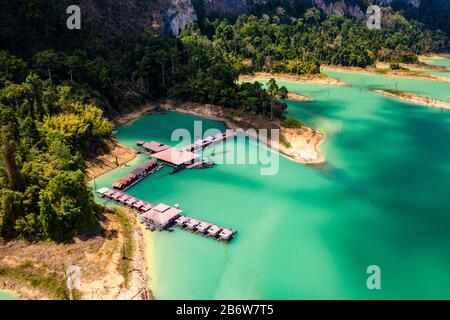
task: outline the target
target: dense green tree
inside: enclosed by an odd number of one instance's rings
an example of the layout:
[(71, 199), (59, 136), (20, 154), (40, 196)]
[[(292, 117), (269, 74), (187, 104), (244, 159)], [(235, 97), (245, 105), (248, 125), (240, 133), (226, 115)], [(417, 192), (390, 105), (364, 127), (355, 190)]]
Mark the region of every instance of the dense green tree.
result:
[(12, 55), (5, 51), (0, 51), (0, 86), (7, 81), (22, 81), (27, 67), (27, 63), (23, 60)]
[(57, 53), (52, 50), (45, 50), (47, 51), (42, 51), (35, 54), (34, 58), (35, 64), (35, 68), (39, 73), (39, 75), (43, 76), (46, 72), (49, 80), (52, 81), (52, 70), (58, 68), (59, 66), (60, 61), (59, 56)]
[(10, 190), (16, 191), (20, 191), (22, 188), (22, 178), (21, 178), (17, 163), (17, 151), (16, 142), (13, 135), (10, 130), (9, 126), (2, 126), (0, 129), (0, 167), (5, 171), (8, 181), (8, 185)]
[[(318, 74), (321, 64), (367, 67), (377, 60), (390, 62), (395, 67), (400, 63), (417, 62), (417, 54), (449, 51), (448, 35), (438, 30), (429, 30), (420, 22), (405, 19), (403, 15), (390, 9), (384, 10), (382, 30), (368, 30), (364, 21), (335, 15), (327, 16), (301, 1), (269, 0), (262, 6), (253, 3), (251, 7), (255, 15), (215, 19), (203, 17), (204, 11), (200, 10), (198, 24), (190, 25), (177, 37), (162, 35), (149, 28), (135, 41), (129, 43), (114, 39), (95, 29), (86, 29), (79, 32), (68, 32), (65, 26), (65, 15), (58, 11), (57, 2), (50, 0), (2, 2), (2, 16), (6, 22), (0, 31), (0, 236), (8, 238), (19, 236), (33, 241), (44, 239), (65, 240), (94, 225), (98, 209), (85, 182), (85, 159), (98, 153), (113, 136), (112, 125), (107, 118), (144, 103), (167, 97), (179, 100), (215, 104), (249, 113), (280, 119), (285, 118), (287, 90), (271, 79), (267, 84), (237, 82), (239, 74), (256, 72), (287, 73), (302, 75)], [(195, 1), (194, 5), (201, 9), (202, 1)], [(283, 121), (285, 125), (292, 125), (292, 121)], [(427, 20), (420, 14), (419, 21)]]

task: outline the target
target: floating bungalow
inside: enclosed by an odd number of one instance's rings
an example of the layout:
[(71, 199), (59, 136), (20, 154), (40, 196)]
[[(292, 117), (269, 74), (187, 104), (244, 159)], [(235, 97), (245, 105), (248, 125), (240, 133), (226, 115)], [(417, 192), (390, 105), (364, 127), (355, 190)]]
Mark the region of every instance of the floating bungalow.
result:
[(194, 144), (187, 146), (188, 150), (194, 151), (200, 149), (204, 149), (214, 144), (220, 143), (221, 142), (226, 141), (237, 136), (237, 132), (235, 130), (229, 129), (225, 131), (227, 132), (222, 133), (218, 133), (215, 135), (209, 136), (203, 139), (200, 139), (194, 142)]
[(128, 195), (122, 192), (113, 190), (108, 188), (102, 188), (96, 191), (99, 197), (108, 199), (138, 212), (142, 214), (142, 222), (146, 224), (152, 229), (163, 230), (175, 225), (183, 230), (187, 230), (194, 231), (200, 234), (208, 235), (214, 238), (228, 242), (232, 238), (236, 231), (186, 216), (182, 215), (182, 210), (163, 204), (154, 205), (134, 197)]
[(125, 190), (129, 188), (150, 174), (154, 173), (162, 167), (158, 165), (156, 160), (150, 160), (140, 167), (136, 169), (126, 176), (122, 178), (118, 181), (113, 183), (113, 188), (120, 190)]
[(140, 181), (150, 174), (155, 172), (163, 167), (163, 165), (168, 165), (175, 168), (169, 173), (173, 173), (188, 168), (208, 168), (213, 166), (214, 162), (206, 162), (201, 159), (199, 155), (194, 152), (197, 150), (202, 150), (214, 144), (226, 141), (237, 136), (236, 130), (226, 130), (226, 132), (213, 135), (196, 141), (192, 144), (179, 149), (155, 141), (147, 142), (140, 140), (135, 143), (145, 149), (145, 153), (149, 154), (154, 159), (150, 160), (118, 181), (113, 183), (113, 189), (103, 188), (97, 190), (99, 196), (125, 206), (142, 214), (142, 222), (146, 224), (153, 229), (163, 230), (169, 228), (174, 225), (182, 229), (189, 230), (227, 242), (232, 238), (236, 231), (206, 222), (182, 215), (182, 210), (163, 204), (156, 205), (140, 200), (123, 192)]
[(126, 202), (125, 204), (130, 207), (133, 208), (134, 203), (135, 203), (139, 200), (133, 197), (130, 197)]
[(188, 222), (186, 224), (186, 228), (190, 230), (194, 231), (198, 224), (199, 226), (200, 222), (200, 221), (196, 219), (190, 218)]
[(147, 204), (143, 204), (145, 205), (141, 207), (140, 211), (142, 212), (146, 212), (152, 209), (154, 206), (151, 204), (145, 203)]
[(211, 226), (212, 225), (206, 222), (201, 222), (197, 227), (197, 229), (196, 227), (197, 232), (202, 233), (206, 233), (206, 232)]
[(129, 195), (123, 194), (118, 200), (120, 203), (125, 204), (126, 204), (126, 203), (130, 197)]
[(146, 206), (146, 203), (140, 200), (139, 200), (133, 204), (133, 208), (137, 210), (140, 210), (145, 204)]
[(227, 129), (226, 132), (221, 133), (217, 133), (216, 135), (205, 137), (207, 138), (197, 140), (192, 144), (190, 144), (182, 148), (182, 150), (193, 152), (200, 149), (204, 149), (214, 144), (229, 140), (230, 139), (236, 137), (238, 134), (235, 130), (231, 129)]
[(229, 241), (236, 232), (237, 231), (235, 231), (225, 228), (219, 234), (219, 238), (224, 241)]
[(185, 166), (193, 163), (196, 159), (200, 157), (199, 155), (192, 152), (181, 149), (174, 148), (170, 148), (158, 153), (152, 154), (152, 157), (168, 165), (177, 167), (180, 166)]
[(123, 194), (124, 193), (119, 192), (115, 192), (115, 194), (114, 192), (110, 198), (113, 200), (118, 201), (121, 196), (122, 198)]
[(219, 234), (222, 229), (222, 228), (216, 225), (214, 225), (210, 227), (207, 231), (208, 235), (212, 236), (210, 237), (215, 237)]
[(159, 204), (143, 214), (143, 222), (159, 230), (163, 230), (174, 222), (180, 215), (182, 211), (176, 208), (163, 204)]
[(187, 151), (194, 152), (197, 148), (198, 147), (194, 144), (190, 144), (184, 147), (182, 148)]
[(185, 226), (185, 224), (190, 220), (185, 216), (181, 216), (175, 220), (176, 226), (181, 227), (181, 228)]
[(150, 142), (146, 142), (138, 141), (135, 143), (139, 146), (142, 146), (146, 151), (152, 154), (153, 153), (157, 153), (165, 150), (171, 148), (170, 146), (154, 141)]

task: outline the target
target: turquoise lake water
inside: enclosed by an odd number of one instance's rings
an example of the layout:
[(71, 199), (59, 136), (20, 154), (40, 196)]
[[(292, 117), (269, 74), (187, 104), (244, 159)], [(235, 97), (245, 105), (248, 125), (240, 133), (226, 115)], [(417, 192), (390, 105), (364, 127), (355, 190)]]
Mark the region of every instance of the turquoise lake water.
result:
[(412, 69), (410, 70), (421, 72), (425, 72), (433, 74), (439, 76), (447, 78), (450, 78), (450, 71), (445, 71), (429, 69)]
[(8, 292), (0, 291), (0, 300), (20, 300), (20, 298), (19, 297)]
[[(428, 58), (430, 59), (423, 59), (422, 61), (427, 64), (437, 66), (441, 66), (450, 67), (450, 58), (440, 59), (432, 58)], [(450, 78), (450, 71), (432, 70), (431, 68), (430, 70), (426, 70), (426, 72), (440, 76), (448, 78)]]
[[(233, 242), (226, 244), (183, 231), (152, 233), (152, 240), (149, 244), (154, 252), (150, 267), (151, 286), (157, 299), (402, 299), (423, 298), (450, 299), (450, 112), (405, 103), (370, 92), (369, 88), (386, 88), (410, 91), (449, 101), (450, 84), (433, 81), (388, 78), (363, 74), (327, 72), (332, 76), (353, 83), (351, 87), (304, 85), (281, 81), (289, 90), (312, 97), (314, 102), (289, 102), (289, 115), (326, 133), (327, 139), (321, 148), (327, 160), (326, 164), (316, 167), (301, 165), (280, 156), (278, 173), (271, 176), (260, 175), (260, 165), (220, 165), (206, 170), (186, 170), (170, 176), (165, 169), (146, 179), (127, 192), (148, 201), (178, 204), (189, 215), (239, 230)], [(171, 131), (177, 128), (193, 129), (193, 122), (201, 118), (173, 113), (161, 115), (149, 115), (118, 129), (118, 140), (133, 147), (136, 140), (154, 140), (175, 145), (170, 140)], [(96, 179), (97, 188), (109, 185), (146, 160), (142, 154), (129, 168), (121, 168)], [(369, 290), (366, 285), (368, 265), (378, 265), (381, 269), (381, 290)], [(250, 150), (257, 148), (256, 142), (247, 140), (227, 144), (224, 152), (218, 145), (215, 157), (230, 153), (233, 148), (243, 146)], [(203, 127), (224, 129), (223, 124), (203, 119)]]
[(423, 62), (430, 65), (441, 66), (450, 67), (450, 58), (425, 58), (427, 59), (422, 59)]

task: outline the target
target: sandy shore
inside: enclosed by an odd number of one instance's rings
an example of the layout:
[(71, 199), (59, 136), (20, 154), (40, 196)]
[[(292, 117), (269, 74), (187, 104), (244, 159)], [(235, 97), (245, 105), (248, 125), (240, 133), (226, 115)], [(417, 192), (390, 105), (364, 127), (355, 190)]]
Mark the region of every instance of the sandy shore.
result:
[(0, 276), (0, 290), (10, 294), (19, 297), (20, 299), (31, 300), (51, 300), (51, 298), (45, 293), (39, 290), (15, 281), (8, 279), (2, 279)]
[(393, 70), (389, 69), (389, 66), (383, 63), (377, 63), (377, 67), (369, 67), (365, 68), (353, 67), (345, 67), (330, 65), (323, 65), (323, 68), (333, 71), (346, 72), (350, 72), (365, 73), (374, 75), (387, 77), (394, 78), (404, 78), (424, 80), (430, 80), (446, 82), (450, 82), (450, 79), (445, 77), (428, 73), (425, 70), (429, 66), (410, 65), (408, 66), (414, 68), (419, 69), (423, 68), (424, 72), (419, 71), (415, 71), (407, 69)]
[(145, 245), (142, 228), (141, 229), (135, 213), (130, 210), (122, 208), (122, 212), (127, 215), (129, 221), (131, 226), (131, 236), (132, 254), (124, 258), (129, 260), (127, 283), (117, 266), (123, 258), (123, 249), (125, 242), (123, 230), (119, 230), (113, 252), (106, 258), (108, 262), (103, 268), (102, 277), (98, 277), (93, 281), (82, 282), (81, 290), (82, 300), (146, 300), (152, 297), (149, 293), (147, 282), (147, 265), (145, 259)]
[(114, 119), (114, 123), (117, 125), (123, 125), (131, 122), (138, 119), (144, 115), (150, 112), (154, 109), (154, 105), (146, 104), (131, 111), (123, 115), (121, 115)]
[(423, 62), (418, 62), (420, 63), (412, 64), (402, 64), (402, 66), (408, 69), (416, 69), (425, 72), (430, 70), (443, 71), (450, 72), (450, 67), (433, 65), (427, 64)]
[(407, 102), (444, 110), (450, 110), (450, 102), (447, 102), (434, 99), (402, 91), (394, 90), (371, 90), (374, 92), (401, 100)]
[(258, 72), (253, 75), (240, 75), (238, 80), (243, 82), (256, 81), (267, 81), (273, 78), (277, 80), (291, 81), (293, 82), (311, 84), (333, 85), (344, 86), (348, 86), (349, 84), (327, 76), (323, 74), (312, 76), (305, 76), (292, 74), (288, 74), (274, 73), (275, 74), (268, 73)]
[(430, 54), (421, 55), (418, 57), (420, 62), (420, 60), (431, 59), (446, 59), (450, 58), (450, 53), (445, 53), (439, 54), (434, 53)]
[(108, 147), (108, 151), (107, 151), (93, 159), (89, 159), (86, 161), (87, 171), (87, 176), (88, 182), (100, 176), (133, 160), (137, 156), (137, 152), (134, 148), (126, 146), (115, 141), (107, 142)]
[(288, 101), (289, 100), (296, 101), (307, 102), (312, 101), (312, 99), (306, 96), (305, 96), (291, 92), (289, 92), (287, 96)]
[[(81, 286), (76, 295), (78, 299), (89, 300), (115, 300), (119, 299), (130, 300), (139, 300), (153, 298), (147, 286), (147, 267), (145, 261), (145, 249), (142, 231), (133, 212), (121, 212), (127, 216), (130, 222), (131, 236), (126, 239), (123, 225), (118, 218), (117, 214), (109, 210), (100, 220), (99, 230), (94, 233), (74, 239), (73, 243), (66, 243), (60, 244), (46, 241), (32, 244), (19, 240), (11, 241), (0, 245), (0, 267), (16, 270), (28, 274), (34, 278), (43, 279), (50, 276), (55, 278), (59, 286), (65, 287), (66, 275), (65, 277), (66, 268), (70, 265), (77, 265), (81, 271)], [(25, 299), (38, 300), (46, 300), (58, 298), (49, 288), (34, 285), (28, 280), (16, 277), (0, 277), (0, 290), (8, 290)], [(132, 253), (126, 256), (129, 261), (127, 272), (128, 281), (125, 281), (120, 265), (123, 260), (123, 250), (126, 240), (131, 242)]]
[(282, 128), (279, 121), (271, 121), (264, 117), (259, 115), (253, 115), (239, 111), (223, 108), (219, 106), (193, 103), (176, 103), (169, 100), (158, 104), (165, 109), (207, 118), (213, 120), (223, 122), (228, 128), (255, 129), (279, 129), (281, 137), (280, 142), (269, 141), (258, 136), (250, 135), (254, 138), (264, 143), (273, 150), (296, 162), (304, 164), (318, 164), (323, 163), (325, 159), (319, 148), (324, 139), (324, 135), (317, 130), (306, 126), (296, 129), (290, 129)]

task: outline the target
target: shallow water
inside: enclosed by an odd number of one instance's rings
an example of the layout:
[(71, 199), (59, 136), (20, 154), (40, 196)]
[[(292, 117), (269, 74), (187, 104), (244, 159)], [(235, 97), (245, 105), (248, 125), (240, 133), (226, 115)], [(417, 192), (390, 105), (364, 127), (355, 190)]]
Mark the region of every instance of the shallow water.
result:
[(429, 73), (432, 74), (443, 77), (448, 78), (450, 78), (450, 71), (445, 71), (429, 69), (411, 69), (412, 71), (423, 72)]
[(443, 66), (450, 67), (450, 58), (426, 58), (421, 60), (423, 61), (423, 62), (430, 65), (439, 66)]
[[(352, 87), (305, 85), (279, 81), (290, 90), (312, 97), (314, 102), (289, 102), (289, 115), (324, 131), (328, 136), (322, 148), (328, 163), (319, 167), (311, 167), (295, 163), (283, 157), (279, 158), (279, 172), (272, 176), (261, 176), (259, 165), (221, 165), (205, 170), (187, 170), (169, 176), (166, 170), (148, 178), (129, 190), (130, 194), (154, 202), (177, 204), (189, 215), (239, 230), (236, 239), (226, 244), (180, 230), (152, 234), (151, 286), (157, 299), (369, 299), (450, 298), (450, 117), (450, 113), (405, 103), (370, 92), (367, 88), (396, 88), (448, 99), (450, 83), (404, 79), (393, 80), (388, 78), (359, 74), (329, 72), (334, 76), (353, 83)], [(118, 129), (118, 140), (132, 146), (137, 139), (154, 140), (169, 144), (172, 130), (181, 127), (192, 129), (196, 117), (171, 113), (164, 115), (149, 115)], [(381, 269), (381, 290), (369, 290), (366, 285), (367, 275), (366, 270), (369, 265), (378, 265)], [(133, 168), (121, 168), (96, 180), (97, 187), (110, 186), (113, 181), (129, 172)], [(254, 141), (238, 141), (237, 145), (246, 145), (250, 151), (257, 147)], [(223, 128), (222, 124), (203, 119), (205, 127)], [(134, 168), (146, 158), (141, 155), (133, 164)], [(235, 146), (231, 143), (226, 143), (227, 150)], [(224, 154), (218, 149), (216, 157)]]
[[(424, 59), (421, 61), (429, 65), (450, 67), (450, 58), (441, 59), (435, 58), (430, 58), (428, 59)], [(450, 71), (432, 70), (431, 68), (430, 70), (426, 70), (426, 72), (440, 76), (448, 78), (450, 78)]]
[(450, 94), (449, 83), (440, 81), (404, 78), (399, 78), (375, 75), (365, 73), (347, 72), (336, 71), (324, 68), (323, 71), (328, 75), (339, 80), (352, 84), (352, 86), (364, 91), (368, 89), (392, 89), (405, 91), (432, 98), (445, 101), (450, 101)]
[(0, 291), (0, 300), (20, 300), (20, 297), (17, 296), (9, 292), (4, 291)]

